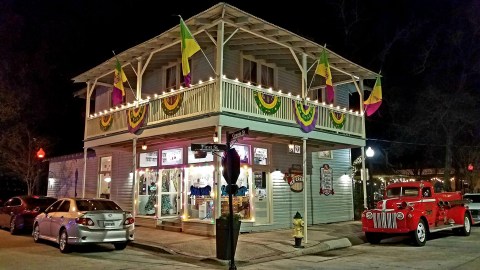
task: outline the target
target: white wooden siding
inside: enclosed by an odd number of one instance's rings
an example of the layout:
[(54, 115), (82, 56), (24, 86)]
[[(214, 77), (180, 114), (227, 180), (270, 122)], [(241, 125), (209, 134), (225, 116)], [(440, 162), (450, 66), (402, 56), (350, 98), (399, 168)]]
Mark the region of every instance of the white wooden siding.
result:
[(133, 164), (132, 153), (126, 152), (112, 152), (112, 177), (110, 195), (110, 199), (114, 200), (121, 208), (128, 211), (132, 211), (132, 178), (128, 177), (133, 170)]
[(291, 92), (292, 94), (293, 95), (297, 95), (302, 93), (301, 74), (297, 74), (291, 71), (286, 71), (285, 69), (281, 68), (277, 68), (277, 72), (278, 90), (282, 90), (285, 93)]
[[(211, 64), (215, 69), (215, 55), (216, 51), (211, 47), (204, 51), (205, 55), (200, 51), (195, 54), (191, 57), (192, 64), (191, 68), (192, 78), (192, 83), (197, 84), (199, 80), (206, 81), (211, 77), (215, 80), (215, 75), (214, 71), (210, 65)], [(205, 56), (207, 56), (208, 62)], [(181, 68), (180, 64), (178, 68)], [(209, 65), (208, 60), (210, 63)]]
[(229, 78), (233, 79), (238, 78), (239, 80), (243, 77), (241, 73), (241, 55), (240, 51), (236, 50), (230, 50), (226, 45), (224, 48), (223, 73)]

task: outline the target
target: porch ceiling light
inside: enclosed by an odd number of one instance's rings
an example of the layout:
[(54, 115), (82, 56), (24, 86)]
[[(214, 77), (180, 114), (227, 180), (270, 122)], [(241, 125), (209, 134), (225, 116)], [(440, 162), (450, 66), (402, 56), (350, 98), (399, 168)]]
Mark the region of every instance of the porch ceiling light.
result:
[(145, 141), (142, 146), (142, 150), (147, 150), (147, 144), (146, 146)]

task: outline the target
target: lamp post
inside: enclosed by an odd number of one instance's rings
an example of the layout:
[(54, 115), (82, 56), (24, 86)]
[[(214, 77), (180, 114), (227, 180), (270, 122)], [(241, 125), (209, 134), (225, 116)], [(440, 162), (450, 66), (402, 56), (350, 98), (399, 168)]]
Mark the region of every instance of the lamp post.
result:
[[(372, 193), (373, 187), (373, 181), (370, 181), (369, 185), (365, 191), (367, 194), (367, 200), (366, 204), (370, 207), (372, 207), (372, 200), (375, 199), (371, 197), (373, 192)], [(375, 153), (373, 149), (370, 147), (368, 147), (365, 154), (366, 154), (367, 159), (366, 158), (365, 163), (367, 163), (367, 160), (368, 158), (372, 158), (373, 157)], [(371, 180), (370, 165), (370, 163), (368, 163), (366, 167), (367, 167), (366, 172), (365, 170), (366, 176), (365, 181), (367, 181)], [(370, 200), (368, 200), (368, 197), (370, 197)]]

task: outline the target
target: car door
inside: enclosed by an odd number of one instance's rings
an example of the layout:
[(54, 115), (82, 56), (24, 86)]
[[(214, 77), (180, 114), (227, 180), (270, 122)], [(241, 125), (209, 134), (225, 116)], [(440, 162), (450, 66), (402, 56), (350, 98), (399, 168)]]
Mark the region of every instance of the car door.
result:
[(68, 214), (70, 207), (70, 200), (64, 200), (55, 212), (51, 214), (50, 231), (52, 237), (54, 237), (58, 238), (61, 226), (62, 226), (65, 219), (68, 218)]
[(38, 220), (40, 234), (46, 236), (51, 237), (52, 235), (50, 231), (50, 225), (52, 217), (52, 216), (56, 211), (60, 205), (63, 201), (64, 200), (58, 200), (50, 206), (45, 210), (45, 216), (42, 218)]
[(10, 205), (12, 201), (12, 199), (11, 199), (7, 201), (6, 201), (2, 208), (0, 208), (0, 227), (5, 227), (9, 226), (9, 220), (7, 220), (9, 216)]

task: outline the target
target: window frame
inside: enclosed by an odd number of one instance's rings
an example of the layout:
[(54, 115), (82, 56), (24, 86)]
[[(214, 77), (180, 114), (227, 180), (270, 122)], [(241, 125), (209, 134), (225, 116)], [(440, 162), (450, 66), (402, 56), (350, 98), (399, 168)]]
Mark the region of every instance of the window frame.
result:
[[(260, 85), (264, 88), (268, 88), (271, 87), (274, 89), (278, 88), (278, 67), (275, 65), (270, 63), (266, 63), (266, 62), (262, 60), (256, 59), (254, 57), (246, 55), (241, 55), (241, 66), (240, 70), (241, 80), (245, 82), (244, 77), (244, 60), (247, 60), (251, 62), (255, 62), (256, 64), (256, 82), (250, 81), (253, 85)], [(272, 86), (268, 86), (262, 85), (262, 71), (262, 67), (264, 66), (272, 69), (273, 73), (273, 79)]]

